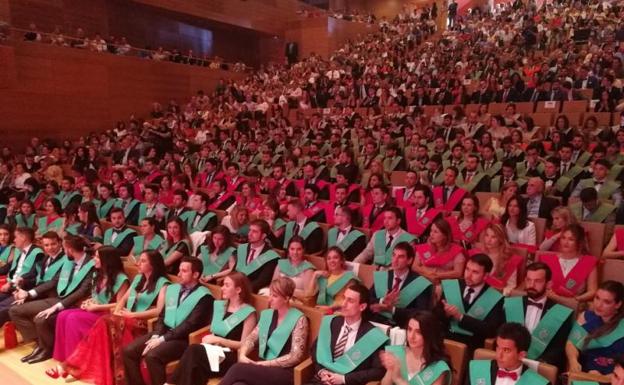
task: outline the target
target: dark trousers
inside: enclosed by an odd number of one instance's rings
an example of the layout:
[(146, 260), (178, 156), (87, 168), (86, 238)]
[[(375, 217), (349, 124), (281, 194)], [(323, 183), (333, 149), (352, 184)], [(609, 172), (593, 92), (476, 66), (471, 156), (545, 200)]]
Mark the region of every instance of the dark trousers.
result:
[(294, 384), (293, 369), (291, 368), (269, 367), (245, 363), (236, 363), (230, 368), (222, 379), (219, 385), (264, 385), (268, 383), (272, 385), (290, 385)]
[(153, 333), (138, 338), (123, 348), (123, 360), (127, 385), (145, 385), (141, 375), (140, 366), (141, 360), (144, 359), (153, 385), (163, 385), (166, 381), (166, 365), (170, 362), (180, 359), (188, 345), (188, 340), (175, 340), (163, 342), (155, 348), (151, 350), (144, 356), (141, 355), (145, 347), (145, 343), (150, 339)]
[(56, 317), (58, 312), (47, 319), (34, 317), (40, 312), (59, 302), (58, 298), (45, 298), (47, 299), (36, 300), (9, 307), (9, 313), (11, 320), (15, 323), (17, 330), (19, 330), (25, 343), (37, 339), (40, 347), (46, 349), (51, 353), (53, 349)]
[(5, 293), (1, 293), (0, 296), (0, 327), (6, 322), (10, 320), (9, 311), (10, 307), (11, 307), (14, 300), (13, 296), (10, 294)]
[(219, 372), (212, 372), (206, 353), (205, 348), (200, 344), (193, 344), (186, 349), (182, 357), (176, 370), (173, 375), (172, 382), (177, 385), (186, 385), (205, 384), (210, 378), (217, 377), (222, 377), (232, 365), (236, 363), (236, 352), (225, 353), (226, 357), (219, 365)]

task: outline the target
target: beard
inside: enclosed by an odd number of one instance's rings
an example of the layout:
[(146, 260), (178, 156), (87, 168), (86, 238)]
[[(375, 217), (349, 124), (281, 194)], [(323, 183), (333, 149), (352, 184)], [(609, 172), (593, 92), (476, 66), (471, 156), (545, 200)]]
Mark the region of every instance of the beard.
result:
[(527, 296), (532, 299), (535, 299), (540, 298), (545, 294), (545, 290), (539, 292), (533, 289), (527, 289)]

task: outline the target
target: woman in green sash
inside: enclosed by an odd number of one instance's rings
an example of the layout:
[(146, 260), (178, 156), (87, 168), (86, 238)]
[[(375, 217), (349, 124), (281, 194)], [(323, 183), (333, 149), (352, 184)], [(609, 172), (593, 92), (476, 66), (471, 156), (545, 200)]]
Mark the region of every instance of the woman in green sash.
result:
[[(256, 325), (257, 319), (255, 309), (251, 305), (252, 294), (250, 283), (247, 277), (238, 271), (229, 274), (224, 278), (221, 291), (222, 301), (215, 301), (211, 326), (211, 333), (202, 338), (202, 344), (193, 344), (186, 349), (173, 376), (173, 383), (177, 385), (184, 385), (205, 384), (210, 378), (223, 376), (230, 367), (236, 363), (237, 351)], [(225, 359), (220, 363), (218, 372), (212, 372), (206, 349), (206, 344), (231, 349), (225, 353)]]
[(34, 206), (32, 202), (27, 200), (23, 200), (23, 201), (19, 203), (19, 210), (13, 215), (7, 216), (6, 221), (8, 223), (15, 228), (16, 227), (26, 227), (34, 229), (36, 216)]
[(137, 262), (139, 257), (144, 250), (159, 250), (165, 241), (157, 232), (158, 223), (155, 217), (148, 217), (141, 220), (139, 227), (141, 235), (133, 237), (134, 245), (129, 257), (129, 260)]
[(63, 228), (61, 232), (63, 236), (67, 234), (75, 235), (79, 235), (79, 231), (81, 223), (78, 218), (78, 203), (69, 203), (63, 212)]
[(614, 366), (614, 356), (624, 351), (624, 284), (614, 281), (605, 281), (599, 287), (594, 297), (592, 308), (580, 314), (570, 333), (566, 347), (566, 353), (570, 372), (586, 372), (606, 375), (612, 373)]
[(353, 273), (345, 269), (345, 256), (343, 250), (336, 246), (332, 246), (327, 251), (325, 259), (326, 265), (326, 270), (316, 270), (313, 275), (313, 279), (309, 283), (309, 287), (308, 292), (312, 295), (318, 293), (316, 301), (316, 307), (325, 312), (330, 314), (337, 310), (339, 310), (344, 299), (343, 295), (347, 287), (352, 280), (358, 279)]
[(222, 225), (228, 228), (237, 242), (246, 242), (247, 238), (247, 234), (249, 230), (249, 209), (243, 206), (236, 205), (232, 210), (230, 214), (224, 217), (221, 222)]
[(273, 196), (269, 196), (263, 203), (263, 210), (260, 219), (264, 219), (269, 224), (271, 231), (268, 235), (268, 238), (272, 245), (282, 245), (286, 222), (281, 218), (279, 217), (280, 213), (280, 204)]
[(138, 265), (138, 274), (133, 278), (129, 288), (115, 306), (112, 313), (101, 317), (90, 330), (87, 336), (81, 341), (73, 352), (63, 364), (63, 368), (74, 377), (83, 381), (89, 381), (99, 385), (109, 385), (120, 384), (124, 377), (122, 355), (122, 348), (139, 336), (144, 334), (147, 329), (147, 320), (158, 316), (164, 307), (165, 291), (169, 282), (167, 278), (166, 270), (162, 256), (158, 251), (151, 250), (140, 254)]
[(381, 385), (449, 385), (452, 379), (452, 375), (449, 363), (449, 358), (445, 351), (441, 326), (436, 316), (428, 311), (416, 311), (409, 317), (406, 334), (406, 346), (399, 345), (387, 346), (385, 352), (380, 353), (382, 364), (386, 369), (386, 373), (381, 381)]
[[(93, 289), (91, 297), (81, 303), (80, 308), (63, 310), (59, 313), (56, 324), (55, 339), (53, 358), (60, 362), (64, 361), (73, 353), (80, 342), (87, 334), (99, 318), (107, 314), (124, 295), (129, 286), (128, 279), (124, 272), (123, 265), (118, 251), (114, 247), (104, 246), (97, 250), (93, 260), (95, 269)], [(59, 368), (45, 371), (50, 377), (59, 376)]]
[(191, 247), (192, 243), (188, 235), (185, 223), (179, 217), (172, 217), (167, 223), (167, 228), (166, 243), (163, 245), (162, 252), (169, 273), (174, 275), (178, 273), (180, 261), (183, 256), (189, 256), (191, 252)]
[(200, 258), (203, 264), (203, 271), (200, 280), (204, 283), (214, 282), (219, 279), (226, 276), (232, 272), (236, 264), (236, 260), (234, 254), (236, 250), (233, 246), (231, 234), (228, 228), (221, 225), (217, 225), (206, 238), (205, 243), (200, 246), (198, 258)]
[[(282, 277), (272, 282), (270, 286), (269, 308), (261, 312), (258, 324), (251, 333), (243, 342), (239, 352), (239, 361), (231, 367), (221, 381), (219, 385), (232, 385), (243, 382), (247, 385), (264, 385), (268, 383), (272, 385), (293, 385), (293, 368), (305, 359), (307, 352), (307, 343), (309, 328), (308, 320), (300, 311), (290, 306), (290, 301), (295, 289), (294, 283), (290, 278)], [(255, 361), (248, 357), (254, 349), (257, 343), (259, 360)]]
[(59, 200), (55, 198), (48, 198), (44, 204), (45, 216), (38, 218), (37, 223), (37, 232), (38, 238), (44, 234), (49, 231), (53, 231), (60, 232), (63, 227), (62, 208)]
[(0, 267), (4, 266), (12, 262), (14, 256), (14, 252), (15, 248), (12, 244), (12, 233), (8, 224), (0, 224)]
[(289, 277), (295, 284), (294, 297), (304, 303), (308, 302), (312, 293), (309, 293), (309, 284), (313, 277), (315, 268), (311, 263), (305, 260), (304, 253), (304, 239), (298, 236), (293, 236), (288, 243), (287, 259), (280, 259), (274, 271), (273, 280), (282, 277)]

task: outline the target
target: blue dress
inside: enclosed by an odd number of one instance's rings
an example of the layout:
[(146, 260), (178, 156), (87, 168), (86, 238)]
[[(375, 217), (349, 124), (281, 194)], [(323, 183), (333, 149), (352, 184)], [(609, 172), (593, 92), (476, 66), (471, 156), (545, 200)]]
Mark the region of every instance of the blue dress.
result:
[[(624, 338), (620, 338), (614, 342), (611, 346), (602, 348), (583, 349), (580, 353), (579, 358), (579, 363), (581, 364), (583, 371), (587, 372), (593, 370), (597, 371), (606, 376), (614, 371), (614, 357), (624, 352)], [(586, 323), (582, 326), (589, 334), (604, 324), (602, 318), (597, 315), (592, 311), (585, 311), (584, 315)]]

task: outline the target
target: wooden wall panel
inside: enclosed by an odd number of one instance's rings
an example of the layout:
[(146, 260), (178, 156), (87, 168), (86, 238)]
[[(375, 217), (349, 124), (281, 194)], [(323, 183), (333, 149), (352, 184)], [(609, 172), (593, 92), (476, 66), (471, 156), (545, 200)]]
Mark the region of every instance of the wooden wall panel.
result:
[(4, 22), (9, 23), (11, 22), (10, 11), (10, 4), (8, 0), (0, 0), (0, 22)]
[(119, 57), (39, 44), (19, 43), (14, 47), (0, 49), (0, 55), (15, 55), (15, 70), (8, 82), (9, 86), (0, 92), (0, 132), (8, 134), (0, 137), (0, 144), (20, 148), (34, 135), (55, 138), (75, 138), (88, 132), (110, 129), (117, 120), (127, 120), (131, 115), (146, 116), (155, 100), (164, 104), (173, 99), (182, 104), (200, 89), (212, 91), (219, 79), (225, 77), (240, 78), (246, 75), (198, 67), (187, 66), (171, 63), (154, 62), (131, 57)]
[(73, 35), (78, 27), (82, 27), (89, 36), (99, 31), (103, 36), (108, 36), (107, 11), (106, 0), (6, 0), (10, 2), (11, 20), (14, 26), (23, 28), (27, 28), (30, 23), (34, 22), (40, 30), (50, 32), (54, 30), (55, 26), (61, 26), (65, 33)]

